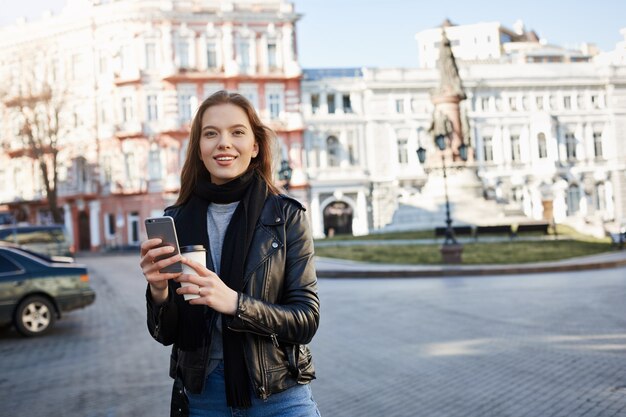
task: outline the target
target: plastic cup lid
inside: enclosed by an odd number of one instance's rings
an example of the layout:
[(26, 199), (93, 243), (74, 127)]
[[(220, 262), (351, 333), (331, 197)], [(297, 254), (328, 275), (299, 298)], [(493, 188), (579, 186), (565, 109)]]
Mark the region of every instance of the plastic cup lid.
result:
[(186, 253), (200, 251), (205, 251), (205, 249), (203, 245), (190, 245), (188, 246), (184, 246), (180, 248), (181, 253)]

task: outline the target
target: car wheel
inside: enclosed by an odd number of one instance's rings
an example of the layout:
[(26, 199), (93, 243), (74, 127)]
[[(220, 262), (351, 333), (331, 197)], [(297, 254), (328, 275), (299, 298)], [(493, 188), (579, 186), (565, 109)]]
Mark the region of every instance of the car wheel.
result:
[(45, 334), (52, 326), (56, 319), (56, 313), (53, 304), (49, 299), (39, 296), (32, 296), (23, 300), (18, 306), (15, 315), (15, 325), (19, 333), (25, 336), (37, 336)]

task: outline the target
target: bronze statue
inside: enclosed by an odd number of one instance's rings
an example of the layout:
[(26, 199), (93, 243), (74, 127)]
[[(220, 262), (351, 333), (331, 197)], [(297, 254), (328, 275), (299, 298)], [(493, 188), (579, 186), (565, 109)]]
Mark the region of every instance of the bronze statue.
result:
[(466, 97), (462, 85), (455, 59), (452, 52), (450, 40), (446, 36), (445, 30), (442, 26), (442, 38), (440, 48), (440, 55), (437, 64), (440, 75), (440, 85), (437, 93), (441, 95), (456, 95), (463, 101)]

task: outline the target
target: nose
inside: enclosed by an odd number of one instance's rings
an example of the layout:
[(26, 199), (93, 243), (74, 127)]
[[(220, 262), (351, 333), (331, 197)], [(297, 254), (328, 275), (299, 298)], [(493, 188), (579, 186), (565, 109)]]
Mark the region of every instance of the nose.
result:
[(221, 134), (220, 137), (218, 144), (218, 149), (227, 149), (231, 147), (230, 138), (228, 134)]

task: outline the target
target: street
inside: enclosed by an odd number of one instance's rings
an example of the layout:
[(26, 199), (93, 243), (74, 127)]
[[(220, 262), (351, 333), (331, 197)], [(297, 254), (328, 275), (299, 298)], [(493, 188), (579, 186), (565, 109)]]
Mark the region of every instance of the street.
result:
[[(321, 279), (319, 284), (322, 318), (320, 328), (311, 346), (318, 376), (311, 386), (323, 416), (336, 417), (429, 416), (592, 417), (626, 416), (626, 268), (596, 271), (504, 276), (425, 279)], [(89, 265), (91, 284), (97, 293), (96, 304), (63, 317), (47, 337), (22, 339), (13, 329), (0, 329), (0, 415), (14, 417), (47, 416), (82, 417), (168, 416), (171, 382), (168, 376), (169, 348), (156, 343), (147, 332), (145, 321), (145, 281), (138, 266), (138, 254), (80, 256), (79, 262)]]

